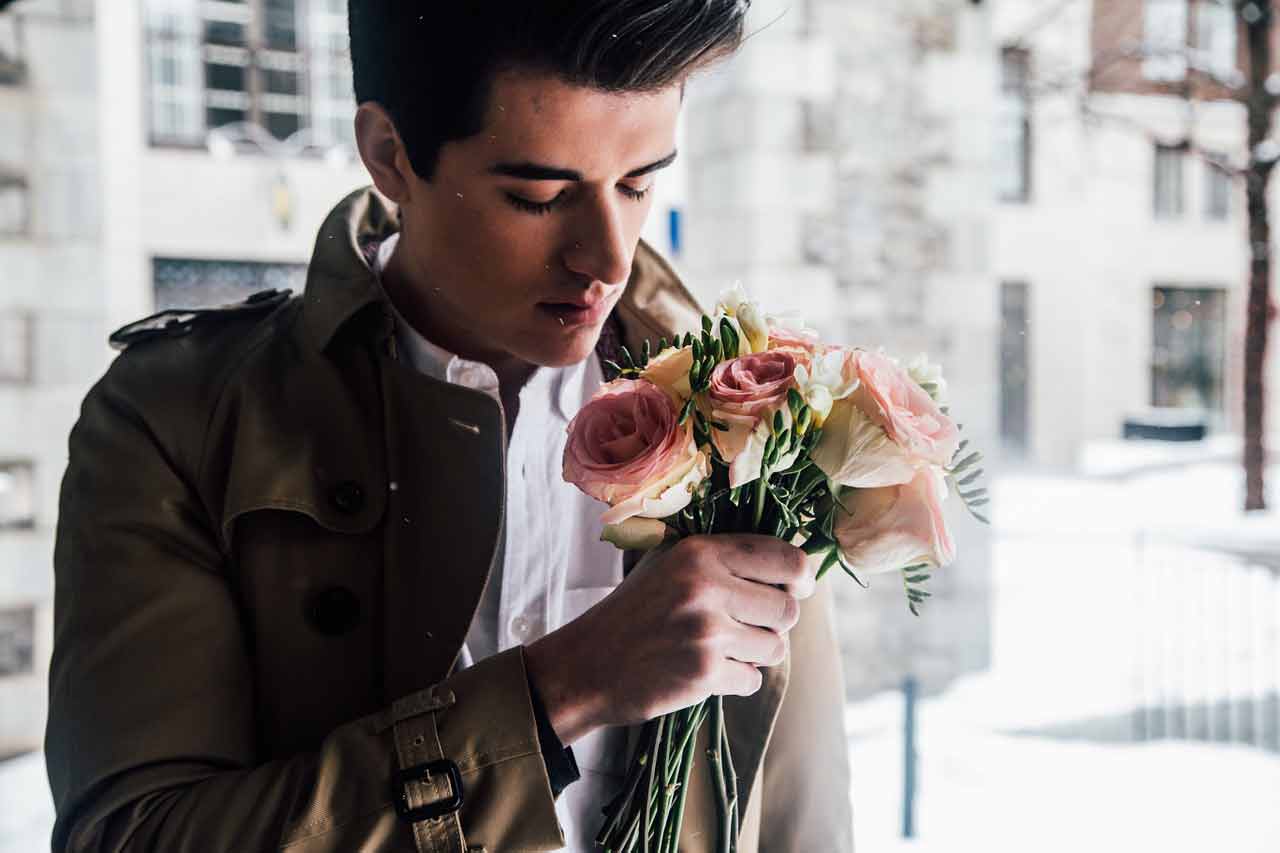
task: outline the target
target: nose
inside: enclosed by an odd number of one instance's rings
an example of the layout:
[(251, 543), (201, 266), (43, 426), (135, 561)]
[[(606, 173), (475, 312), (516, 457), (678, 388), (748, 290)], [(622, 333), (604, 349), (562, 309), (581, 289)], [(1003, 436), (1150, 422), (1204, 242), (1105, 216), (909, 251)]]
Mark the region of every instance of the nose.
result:
[(597, 200), (584, 206), (570, 233), (570, 242), (564, 253), (564, 261), (567, 268), (582, 276), (589, 282), (598, 280), (606, 284), (624, 284), (630, 273), (633, 247), (622, 211), (608, 200)]

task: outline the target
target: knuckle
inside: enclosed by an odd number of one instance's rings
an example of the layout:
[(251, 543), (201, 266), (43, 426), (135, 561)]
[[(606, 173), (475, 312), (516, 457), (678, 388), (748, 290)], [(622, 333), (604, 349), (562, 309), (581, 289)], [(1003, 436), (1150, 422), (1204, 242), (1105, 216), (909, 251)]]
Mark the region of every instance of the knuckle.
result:
[(800, 605), (798, 600), (794, 597), (790, 595), (783, 595), (781, 602), (780, 622), (787, 629), (793, 627), (798, 621), (800, 613)]
[(763, 673), (757, 668), (753, 668), (748, 674), (746, 680), (746, 690), (744, 695), (751, 695), (757, 692), (761, 687), (763, 683)]

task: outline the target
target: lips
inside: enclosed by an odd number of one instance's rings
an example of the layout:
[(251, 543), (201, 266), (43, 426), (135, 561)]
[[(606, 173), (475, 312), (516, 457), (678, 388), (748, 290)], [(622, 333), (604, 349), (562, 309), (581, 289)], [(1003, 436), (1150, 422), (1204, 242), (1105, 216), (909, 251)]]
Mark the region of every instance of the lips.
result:
[(602, 300), (589, 306), (582, 306), (575, 303), (539, 303), (538, 309), (564, 326), (576, 326), (593, 324), (603, 318), (607, 304)]
[(570, 299), (542, 302), (537, 305), (538, 309), (564, 327), (595, 324), (603, 319), (610, 305), (610, 300), (603, 295), (593, 299), (582, 297), (575, 299)]

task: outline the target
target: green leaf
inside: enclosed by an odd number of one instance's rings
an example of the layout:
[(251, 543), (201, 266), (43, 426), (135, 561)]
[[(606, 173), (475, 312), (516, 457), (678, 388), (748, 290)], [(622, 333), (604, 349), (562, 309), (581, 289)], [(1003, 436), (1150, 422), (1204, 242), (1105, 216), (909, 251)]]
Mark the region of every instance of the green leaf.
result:
[(909, 609), (914, 615), (918, 617), (920, 616), (919, 612), (916, 608), (914, 603), (909, 604)]
[(775, 435), (783, 431), (785, 422), (781, 410), (777, 410), (773, 419), (772, 431)]
[(735, 507), (740, 505), (742, 489), (743, 487), (739, 486), (730, 490), (729, 495), (729, 500)]
[(981, 458), (981, 453), (977, 451), (974, 451), (952, 467), (952, 472), (957, 473), (967, 467)]
[(708, 422), (710, 426), (720, 431), (724, 431), (726, 432), (730, 430), (730, 426), (722, 422), (714, 420), (709, 420)]
[(958, 495), (967, 500), (973, 498), (979, 498), (988, 495), (988, 489), (984, 487), (966, 492), (961, 490)]
[(660, 353), (667, 349), (668, 345), (666, 337), (660, 337), (657, 346), (657, 352)]
[(621, 374), (623, 370), (622, 366), (611, 360), (605, 360), (604, 365), (616, 374)]
[(702, 328), (704, 332), (710, 333), (712, 326), (712, 321), (710, 317), (706, 315), (702, 315)]
[(982, 523), (989, 525), (991, 524), (988, 518), (971, 510), (971, 513), (974, 517), (976, 519)]
[(906, 578), (907, 583), (921, 583), (928, 580), (932, 575), (927, 574), (918, 574)]
[(842, 559), (839, 561), (842, 571), (843, 571), (857, 582), (863, 588), (869, 588), (868, 585), (861, 580), (848, 565), (847, 566)]
[(967, 485), (977, 479), (982, 475), (983, 471), (979, 469), (968, 474), (963, 478), (957, 481), (957, 485), (962, 486)]
[(712, 358), (718, 363), (722, 358), (722, 341), (719, 337), (712, 340), (712, 346), (711, 350)]
[(957, 454), (965, 449), (969, 444), (969, 439), (964, 439), (959, 442), (957, 449)]
[(691, 343), (693, 360), (696, 368), (701, 361), (703, 356), (703, 350), (701, 340), (695, 339)]
[(795, 388), (789, 388), (787, 396), (789, 408), (794, 418), (798, 418), (801, 410), (806, 406), (803, 398)]
[(990, 498), (980, 498), (975, 500), (970, 501), (966, 501), (967, 505), (971, 507), (982, 506), (990, 503)]
[(819, 575), (825, 572), (837, 563), (840, 559), (839, 553), (837, 549), (833, 547), (828, 552), (821, 564), (819, 571)]
[(624, 345), (620, 350), (622, 356), (626, 367), (635, 369), (636, 364), (628, 348)]
[(643, 344), (641, 356), (641, 366), (647, 366), (651, 356), (651, 349), (649, 340), (647, 338)]
[(694, 401), (691, 397), (684, 405), (681, 411), (678, 423), (679, 425), (683, 426), (693, 410)]

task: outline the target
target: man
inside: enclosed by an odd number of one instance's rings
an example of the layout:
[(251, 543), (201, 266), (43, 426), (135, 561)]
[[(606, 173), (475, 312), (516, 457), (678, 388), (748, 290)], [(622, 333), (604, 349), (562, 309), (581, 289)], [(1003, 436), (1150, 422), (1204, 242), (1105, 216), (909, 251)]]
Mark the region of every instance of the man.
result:
[[(699, 309), (667, 265), (639, 239), (657, 172), (671, 161), (685, 78), (739, 46), (745, 5), (727, 0), (571, 0), (414, 3), (353, 1), (350, 14), (359, 150), (376, 186), (346, 198), (321, 226), (303, 297), (265, 293), (234, 309), (127, 326), (114, 337), (127, 350), (86, 398), (63, 486), (56, 555), (55, 642), (46, 751), (58, 812), (53, 848), (81, 851), (588, 851), (637, 723), (723, 693), (744, 807), (742, 852), (851, 849), (839, 667), (828, 600), (797, 548), (762, 536), (702, 536), (650, 553), (624, 574), (621, 554), (596, 540), (601, 509), (558, 478), (565, 422), (604, 379), (597, 351), (693, 328)], [(715, 801), (703, 761), (694, 768), (681, 850), (712, 851), (716, 835)]]

